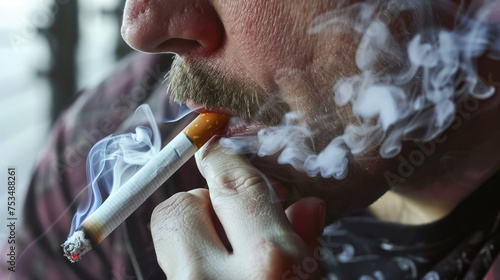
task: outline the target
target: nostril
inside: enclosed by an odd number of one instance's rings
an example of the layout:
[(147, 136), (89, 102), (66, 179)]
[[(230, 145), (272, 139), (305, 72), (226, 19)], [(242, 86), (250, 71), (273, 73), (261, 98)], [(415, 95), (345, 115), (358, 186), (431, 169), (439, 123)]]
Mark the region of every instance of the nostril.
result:
[(195, 40), (191, 40), (178, 38), (173, 38), (166, 40), (159, 45), (158, 44), (157, 50), (161, 52), (172, 52), (181, 55), (195, 52), (202, 47), (202, 44)]
[(123, 21), (122, 32), (124, 38), (130, 46), (140, 51), (147, 52), (171, 52), (187, 56), (206, 56), (213, 53), (221, 46), (223, 38), (223, 27), (220, 19), (217, 13), (210, 3), (212, 1), (194, 1), (190, 0), (180, 1), (148, 1), (148, 7), (145, 13), (139, 13), (144, 6), (143, 0), (129, 0), (125, 9), (126, 14)]

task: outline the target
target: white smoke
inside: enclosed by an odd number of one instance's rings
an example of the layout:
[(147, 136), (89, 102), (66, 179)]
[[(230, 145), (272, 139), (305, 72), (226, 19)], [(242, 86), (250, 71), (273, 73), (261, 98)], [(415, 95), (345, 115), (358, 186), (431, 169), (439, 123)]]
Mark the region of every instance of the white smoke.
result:
[[(350, 155), (357, 156), (378, 148), (381, 158), (395, 157), (402, 149), (402, 141), (430, 141), (451, 125), (455, 115), (455, 106), (469, 97), (484, 99), (494, 94), (494, 88), (485, 86), (480, 80), (476, 71), (475, 59), (486, 53), (492, 58), (500, 59), (500, 23), (492, 21), (493, 13), (499, 14), (499, 4), (494, 1), (484, 1), (479, 9), (466, 11), (458, 9), (454, 29), (449, 29), (422, 25), (419, 32), (407, 43), (405, 55), (401, 56), (397, 41), (389, 28), (378, 15), (384, 10), (393, 13), (414, 12), (420, 10), (424, 14), (429, 5), (428, 1), (395, 1), (373, 1), (369, 3), (357, 3), (335, 11), (329, 11), (317, 17), (310, 25), (308, 34), (334, 33), (348, 29), (361, 37), (355, 60), (361, 74), (344, 78), (337, 82), (332, 90), (335, 102), (331, 107), (351, 105), (357, 123), (347, 125), (343, 134), (334, 138), (328, 146), (318, 153), (309, 148), (314, 133), (301, 121), (298, 113), (289, 113), (285, 117), (282, 125), (261, 130), (257, 137), (222, 139), (221, 144), (239, 152), (257, 152), (260, 157), (280, 152), (279, 163), (289, 164), (311, 176), (319, 175), (343, 180), (347, 174), (348, 159)], [(377, 70), (377, 61), (397, 61), (401, 66), (399, 72)], [(449, 9), (453, 4), (444, 0), (433, 8)]]
[[(331, 89), (335, 104), (331, 104), (332, 108), (350, 105), (357, 122), (346, 125), (343, 134), (335, 137), (319, 154), (314, 148), (314, 133), (303, 121), (300, 114), (296, 112), (286, 113), (281, 126), (262, 128), (256, 136), (223, 138), (220, 144), (240, 153), (256, 153), (259, 157), (280, 153), (277, 161), (281, 164), (289, 164), (311, 176), (320, 176), (341, 179), (347, 177), (349, 156), (358, 156), (378, 148), (381, 156), (385, 158), (393, 157), (401, 151), (402, 141), (408, 140), (425, 142), (431, 140), (449, 127), (455, 116), (455, 105), (470, 97), (483, 99), (491, 96), (495, 90), (481, 83), (476, 71), (475, 60), (486, 52), (492, 59), (500, 59), (500, 20), (496, 19), (500, 13), (500, 5), (492, 1), (485, 1), (479, 10), (458, 13), (454, 30), (432, 27), (424, 28), (409, 41), (404, 49), (406, 53), (402, 56), (400, 47), (387, 25), (378, 14), (382, 10), (398, 13), (422, 9), (424, 13), (429, 1), (405, 0), (379, 1), (358, 3), (320, 15), (312, 22), (308, 31), (309, 35), (321, 33), (333, 33), (350, 30), (361, 38), (355, 59), (359, 74), (339, 80)], [(160, 150), (161, 140), (154, 116), (146, 105), (138, 109), (133, 122), (142, 122), (149, 125), (138, 127), (135, 132), (107, 137), (94, 146), (89, 155), (87, 165), (88, 185), (88, 197), (80, 207), (74, 218), (70, 236), (83, 220), (101, 205), (103, 198), (117, 189)], [(186, 107), (172, 107), (163, 111), (171, 116), (161, 116), (165, 122), (178, 120), (189, 112)], [(379, 70), (377, 64), (380, 60), (398, 62), (401, 66), (399, 72)], [(449, 8), (452, 4), (445, 1), (439, 3), (440, 7)]]
[(164, 105), (155, 117), (149, 105), (141, 105), (135, 112), (123, 125), (123, 129), (128, 129), (128, 127), (136, 127), (134, 132), (111, 135), (101, 140), (93, 146), (87, 158), (87, 196), (80, 199), (79, 207), (73, 218), (72, 224), (69, 236), (71, 236), (81, 223), (101, 205), (105, 199), (119, 188), (157, 154), (161, 151), (161, 135), (157, 123), (159, 121), (166, 123), (178, 121), (192, 111), (184, 105)]
[(135, 122), (146, 120), (143, 126), (138, 126), (134, 133), (107, 136), (92, 147), (87, 159), (87, 179), (88, 183), (87, 190), (87, 197), (82, 199), (78, 209), (73, 218), (72, 225), (69, 235), (70, 237), (82, 222), (100, 206), (107, 196), (113, 193), (131, 177), (156, 154), (160, 151), (161, 145), (160, 134), (153, 115), (148, 105), (142, 105), (137, 109), (133, 118)]

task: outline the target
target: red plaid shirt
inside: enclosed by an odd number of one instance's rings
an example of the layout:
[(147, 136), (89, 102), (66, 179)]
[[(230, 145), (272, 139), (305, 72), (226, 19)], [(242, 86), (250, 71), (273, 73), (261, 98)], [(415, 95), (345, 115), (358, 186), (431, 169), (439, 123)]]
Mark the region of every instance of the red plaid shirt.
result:
[[(18, 230), (16, 272), (7, 271), (8, 263), (3, 262), (0, 271), (0, 279), (48, 279), (52, 280), (93, 279), (162, 279), (166, 277), (158, 266), (148, 224), (154, 207), (177, 191), (206, 186), (193, 160), (189, 161), (116, 230), (100, 244), (74, 265), (64, 257), (60, 244), (67, 239), (72, 218), (77, 208), (79, 195), (86, 186), (86, 158), (91, 147), (102, 138), (110, 134), (132, 129), (125, 122), (141, 103), (149, 103), (156, 115), (162, 115), (168, 103), (162, 79), (170, 65), (171, 57), (136, 55), (123, 62), (113, 75), (95, 89), (80, 93), (75, 101), (54, 126), (50, 143), (33, 176), (26, 201), (22, 228)], [(494, 178), (474, 195), (461, 204), (452, 214), (437, 223), (415, 227), (383, 223), (367, 215), (347, 216), (325, 229), (322, 252), (328, 256), (321, 264), (325, 273), (325, 279), (399, 279), (464, 279), (482, 279), (498, 253), (500, 246), (500, 190), (498, 178)], [(159, 125), (164, 145), (193, 118), (188, 117), (179, 122)], [(499, 279), (495, 271), (491, 269), (489, 279)]]

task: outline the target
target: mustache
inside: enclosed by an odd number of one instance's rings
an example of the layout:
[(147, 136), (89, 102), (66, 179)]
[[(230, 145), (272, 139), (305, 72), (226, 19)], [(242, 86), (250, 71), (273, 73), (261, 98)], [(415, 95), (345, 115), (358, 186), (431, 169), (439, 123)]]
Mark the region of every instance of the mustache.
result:
[(168, 85), (168, 92), (172, 101), (178, 103), (185, 103), (189, 101), (208, 107), (220, 107), (229, 109), (238, 113), (239, 117), (247, 119), (262, 125), (271, 126), (275, 126), (280, 124), (285, 114), (290, 111), (290, 107), (278, 94), (265, 91), (263, 88), (252, 82), (247, 80), (238, 80), (217, 70), (216, 67), (210, 66), (205, 62), (201, 61), (187, 61), (177, 55), (172, 64), (172, 66), (166, 78)]

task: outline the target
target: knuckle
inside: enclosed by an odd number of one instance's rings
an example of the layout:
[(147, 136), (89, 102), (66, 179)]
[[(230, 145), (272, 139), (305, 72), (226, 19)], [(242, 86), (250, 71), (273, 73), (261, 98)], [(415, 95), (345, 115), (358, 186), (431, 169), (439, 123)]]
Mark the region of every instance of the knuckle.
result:
[(264, 183), (264, 179), (260, 175), (245, 168), (235, 168), (230, 172), (226, 172), (217, 174), (214, 178), (214, 182), (217, 186), (216, 191), (220, 192), (220, 194), (228, 196), (236, 195), (240, 193), (244, 193), (249, 192), (260, 186)]
[(156, 206), (152, 213), (151, 220), (152, 230), (158, 224), (162, 221), (167, 220), (171, 222), (183, 216), (183, 212), (184, 213), (188, 212), (186, 210), (200, 204), (199, 198), (195, 195), (190, 193), (183, 192), (181, 193), (177, 193), (165, 201)]

